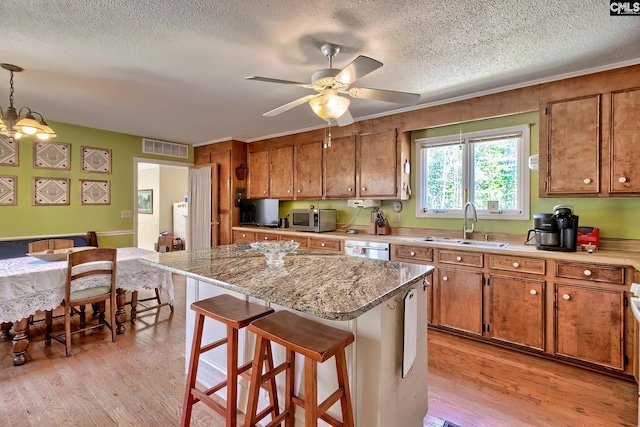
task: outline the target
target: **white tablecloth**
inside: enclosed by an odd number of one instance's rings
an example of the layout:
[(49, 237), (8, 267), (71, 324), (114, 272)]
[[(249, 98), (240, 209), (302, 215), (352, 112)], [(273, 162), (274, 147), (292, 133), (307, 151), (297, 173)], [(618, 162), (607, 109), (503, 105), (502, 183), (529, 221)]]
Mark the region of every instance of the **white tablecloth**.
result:
[[(18, 321), (33, 314), (38, 310), (52, 310), (59, 306), (64, 298), (67, 269), (67, 261), (49, 262), (26, 256), (24, 257), (0, 260), (0, 322), (11, 322)], [(117, 255), (116, 284), (118, 288), (130, 291), (142, 289), (159, 289), (163, 302), (174, 302), (174, 291), (171, 273), (139, 262), (138, 258), (155, 252), (137, 248), (118, 248)], [(85, 280), (72, 289), (73, 291), (95, 286)]]

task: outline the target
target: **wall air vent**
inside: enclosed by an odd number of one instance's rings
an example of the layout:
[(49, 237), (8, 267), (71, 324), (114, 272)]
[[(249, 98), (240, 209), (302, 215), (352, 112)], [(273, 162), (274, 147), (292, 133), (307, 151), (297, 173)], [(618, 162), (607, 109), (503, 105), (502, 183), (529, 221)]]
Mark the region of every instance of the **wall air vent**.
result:
[(189, 150), (187, 145), (168, 142), (144, 138), (142, 140), (142, 152), (148, 154), (153, 154), (172, 157), (187, 159), (189, 155)]

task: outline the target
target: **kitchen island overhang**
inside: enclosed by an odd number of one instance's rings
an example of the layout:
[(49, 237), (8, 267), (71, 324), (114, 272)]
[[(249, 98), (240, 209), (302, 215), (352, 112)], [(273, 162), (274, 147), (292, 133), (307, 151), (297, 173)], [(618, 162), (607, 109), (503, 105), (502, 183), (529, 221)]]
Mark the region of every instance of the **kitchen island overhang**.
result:
[[(187, 277), (187, 306), (186, 355), (190, 349), (194, 317), (189, 305), (194, 301), (226, 293), (269, 305), (277, 310), (291, 310), (354, 333), (356, 340), (348, 349), (347, 357), (356, 425), (366, 427), (397, 425), (421, 427), (427, 411), (427, 344), (426, 295), (427, 277), (434, 270), (431, 266), (349, 257), (337, 254), (300, 249), (286, 256), (284, 267), (268, 267), (264, 256), (250, 248), (247, 243), (196, 250), (153, 254), (144, 258), (143, 262)], [(211, 355), (201, 357), (203, 375), (198, 380), (206, 386), (220, 379), (225, 373), (225, 353), (213, 351)], [(417, 310), (411, 321), (415, 331), (413, 342), (405, 342), (404, 297), (413, 289)], [(335, 368), (331, 362), (320, 367), (319, 395), (325, 390), (331, 390), (335, 383)], [(208, 321), (203, 342), (224, 336), (224, 328)], [(249, 360), (252, 354), (253, 337), (244, 331), (240, 357)], [(403, 378), (402, 372), (403, 356), (408, 347), (416, 355), (411, 368)], [(246, 385), (241, 384), (240, 402), (244, 401)], [(285, 355), (276, 348), (274, 352), (277, 359)], [(301, 417), (297, 416), (297, 425), (303, 425)]]

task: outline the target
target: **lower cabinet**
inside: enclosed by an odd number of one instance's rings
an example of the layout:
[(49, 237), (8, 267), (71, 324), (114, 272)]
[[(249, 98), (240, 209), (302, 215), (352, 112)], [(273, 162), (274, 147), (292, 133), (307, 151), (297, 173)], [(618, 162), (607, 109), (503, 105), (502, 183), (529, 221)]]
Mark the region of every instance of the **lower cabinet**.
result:
[(477, 272), (446, 268), (439, 268), (437, 274), (437, 280), (439, 291), (439, 325), (473, 334), (478, 336), (482, 336), (483, 276), (482, 272)]
[(568, 284), (555, 283), (555, 297), (556, 311), (554, 328), (556, 337), (555, 354), (561, 356), (596, 364), (605, 367), (621, 371), (625, 369), (624, 346), (624, 292), (620, 290), (612, 290)]
[(545, 351), (545, 314), (544, 309), (545, 281), (526, 278), (490, 275), (488, 282), (489, 318), (486, 334), (489, 338), (511, 344), (529, 347), (533, 349)]

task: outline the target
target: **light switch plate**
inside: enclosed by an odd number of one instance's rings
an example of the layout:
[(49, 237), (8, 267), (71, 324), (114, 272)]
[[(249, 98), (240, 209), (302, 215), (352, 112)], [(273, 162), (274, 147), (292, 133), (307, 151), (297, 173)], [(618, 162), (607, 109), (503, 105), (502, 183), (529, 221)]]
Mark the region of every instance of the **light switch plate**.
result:
[(488, 201), (487, 204), (487, 208), (489, 212), (499, 212), (499, 202), (497, 201)]

